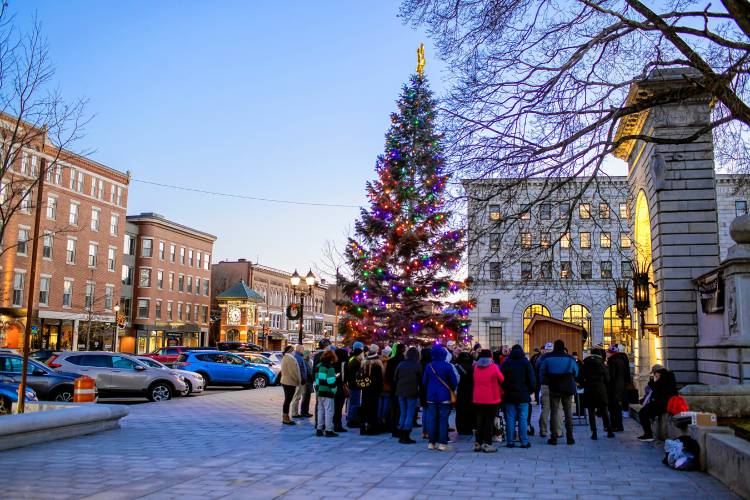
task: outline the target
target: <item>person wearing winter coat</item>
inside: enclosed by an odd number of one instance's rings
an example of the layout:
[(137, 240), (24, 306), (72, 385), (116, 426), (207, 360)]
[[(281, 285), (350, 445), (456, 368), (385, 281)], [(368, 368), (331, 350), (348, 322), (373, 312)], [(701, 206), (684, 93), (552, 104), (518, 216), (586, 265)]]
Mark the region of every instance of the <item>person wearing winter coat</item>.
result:
[(447, 350), (439, 345), (434, 345), (431, 350), (432, 361), (425, 367), (422, 382), (425, 389), (429, 418), (429, 441), (428, 450), (437, 449), (441, 451), (450, 451), (448, 444), (448, 420), (451, 409), (451, 394), (455, 392), (458, 382), (454, 369), (450, 363), (446, 361), (448, 354)]
[(349, 393), (347, 407), (347, 415), (346, 417), (347, 427), (352, 428), (360, 427), (360, 423), (361, 419), (360, 415), (361, 399), (361, 391), (356, 384), (356, 376), (360, 369), (364, 359), (363, 352), (363, 343), (358, 341), (353, 343), (351, 354), (347, 362), (346, 374), (346, 378), (349, 388)]
[(590, 356), (583, 360), (581, 372), (579, 378), (584, 391), (583, 398), (584, 405), (587, 410), (591, 432), (592, 432), (591, 439), (595, 440), (598, 439), (596, 420), (596, 416), (597, 412), (601, 414), (604, 428), (607, 432), (607, 438), (613, 438), (614, 434), (610, 426), (610, 422), (608, 414), (608, 400), (607, 389), (609, 382), (609, 373), (607, 367), (604, 362), (605, 352), (601, 349), (593, 349)]
[(631, 378), (629, 360), (627, 356), (624, 352), (619, 352), (620, 348), (618, 345), (613, 345), (608, 349), (607, 356), (607, 366), (609, 374), (608, 399), (609, 417), (611, 426), (613, 432), (624, 432), (622, 412), (627, 401), (627, 387), (631, 382)]
[(651, 390), (649, 399), (639, 411), (639, 420), (642, 426), (644, 434), (637, 439), (646, 442), (654, 441), (653, 431), (651, 425), (651, 420), (667, 412), (667, 406), (671, 398), (679, 394), (674, 373), (664, 368), (656, 370), (653, 374), (653, 381), (649, 383)]
[(380, 397), (382, 392), (384, 375), (383, 370), (383, 366), (378, 353), (378, 345), (371, 345), (368, 356), (364, 358), (359, 372), (356, 376), (355, 380), (362, 392), (362, 405), (360, 409), (360, 435), (374, 435), (379, 434), (382, 430), (378, 417), (378, 413)]
[(501, 367), (501, 372), (504, 378), (502, 386), (503, 392), (503, 401), (506, 423), (506, 447), (514, 448), (514, 440), (517, 426), (522, 448), (529, 448), (527, 415), (532, 394), (537, 386), (532, 366), (520, 345), (513, 345), (509, 355)]
[(385, 370), (385, 386), (387, 386), (387, 392), (384, 388), (384, 396), (388, 398), (388, 405), (389, 410), (385, 417), (384, 422), (391, 431), (393, 437), (401, 438), (401, 432), (399, 428), (400, 416), (400, 406), (398, 398), (395, 393), (394, 378), (396, 370), (400, 364), (405, 359), (406, 345), (399, 343), (395, 343), (391, 348), (387, 362), (384, 366)]
[(473, 370), (473, 391), (472, 400), (474, 405), (476, 418), (476, 430), (474, 452), (484, 452), (489, 453), (498, 451), (492, 444), (494, 423), (502, 397), (502, 390), (503, 376), (497, 364), (493, 362), (492, 353), (489, 349), (485, 349), (480, 352)]
[(406, 444), (414, 444), (415, 442), (410, 436), (413, 424), (416, 409), (420, 392), (420, 386), (422, 378), (422, 367), (419, 361), (419, 352), (414, 346), (408, 349), (404, 362), (400, 362), (393, 375), (393, 386), (394, 393), (398, 400), (400, 409), (398, 427), (400, 435), (399, 443)]
[(295, 425), (296, 423), (289, 417), (290, 406), (296, 390), (301, 383), (302, 379), (299, 367), (294, 355), (294, 346), (290, 345), (285, 348), (281, 364), (281, 376), (280, 380), (284, 393), (283, 412), (282, 423), (288, 425)]
[(307, 418), (313, 416), (310, 414), (302, 414), (301, 411), (300, 404), (307, 390), (308, 370), (308, 365), (304, 358), (304, 346), (300, 344), (295, 347), (294, 356), (299, 368), (301, 379), (300, 383), (296, 388), (291, 404), (291, 408), (292, 418)]
[[(552, 431), (558, 428), (558, 408), (562, 406), (565, 418), (567, 444), (571, 445), (575, 444), (573, 432), (573, 417), (572, 413), (573, 397), (576, 393), (576, 379), (578, 375), (578, 367), (574, 358), (566, 353), (564, 341), (557, 339), (553, 345), (553, 351), (544, 356), (540, 362), (539, 372), (542, 379), (546, 381), (549, 388), (549, 392), (551, 419), (550, 426)], [(557, 435), (552, 435), (547, 442), (551, 445), (557, 445)]]
[(337, 377), (336, 384), (337, 388), (334, 400), (334, 412), (333, 416), (334, 432), (340, 433), (347, 431), (342, 422), (344, 405), (347, 399), (347, 394), (348, 388), (346, 378), (346, 371), (348, 358), (348, 354), (345, 349), (339, 348), (335, 350), (337, 359), (334, 368)]
[(333, 421), (335, 396), (337, 391), (337, 377), (334, 366), (337, 360), (336, 353), (330, 350), (326, 350), (322, 355), (314, 379), (314, 385), (317, 391), (318, 404), (317, 425), (316, 432), (317, 436), (335, 437), (339, 435), (334, 430), (334, 425)]
[[(420, 398), (419, 405), (421, 409), (422, 417), (421, 421), (422, 429), (422, 439), (429, 439), (428, 429), (430, 428), (429, 423), (429, 413), (427, 409), (426, 393), (423, 386), (420, 392)], [(420, 363), (422, 367), (422, 374), (424, 374), (425, 369), (432, 361), (431, 352), (431, 348), (422, 348), (420, 352)]]
[(473, 435), (476, 421), (473, 402), (473, 360), (471, 356), (468, 352), (461, 352), (458, 357), (455, 367), (458, 371), (460, 376), (458, 385), (456, 407), (456, 430), (459, 435)]

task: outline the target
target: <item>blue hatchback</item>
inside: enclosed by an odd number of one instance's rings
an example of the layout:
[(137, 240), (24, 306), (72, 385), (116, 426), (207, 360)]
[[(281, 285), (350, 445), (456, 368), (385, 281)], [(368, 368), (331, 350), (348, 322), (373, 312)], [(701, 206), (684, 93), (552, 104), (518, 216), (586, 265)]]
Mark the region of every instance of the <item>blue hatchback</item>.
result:
[[(17, 402), (18, 398), (18, 394), (19, 384), (15, 383), (12, 379), (4, 377), (0, 377), (0, 415), (6, 414), (10, 414), (11, 412), (12, 403)], [(26, 401), (37, 401), (37, 397), (35, 391), (29, 387), (26, 388)]]
[(205, 381), (205, 386), (214, 385), (241, 385), (247, 388), (263, 388), (275, 383), (276, 376), (270, 369), (262, 365), (252, 364), (237, 355), (225, 352), (205, 350), (207, 351), (189, 351), (181, 354), (174, 365), (175, 369), (187, 370), (201, 374)]

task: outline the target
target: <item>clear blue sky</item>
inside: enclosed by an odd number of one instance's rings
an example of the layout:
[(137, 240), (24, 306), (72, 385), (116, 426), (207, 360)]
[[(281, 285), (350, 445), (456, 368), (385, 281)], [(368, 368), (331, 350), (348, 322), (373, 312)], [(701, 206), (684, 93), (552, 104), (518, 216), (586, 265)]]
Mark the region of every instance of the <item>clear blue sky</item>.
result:
[[(89, 98), (88, 113), (94, 116), (76, 150), (92, 150), (92, 158), (114, 168), (133, 173), (134, 178), (207, 190), (271, 198), (356, 205), (365, 203), (364, 182), (374, 176), (374, 162), (384, 145), (384, 137), (400, 88), (415, 68), (415, 51), (420, 41), (426, 43), (427, 73), (439, 95), (443, 68), (428, 38), (397, 19), (399, 0), (343, 1), (99, 1), (10, 0), (16, 23), (23, 30), (37, 14), (47, 37), (58, 83), (65, 96)], [(243, 257), (276, 267), (305, 270), (320, 259), (325, 240), (339, 240), (358, 214), (358, 209), (292, 206), (182, 192), (133, 182), (130, 188), (129, 213), (152, 211), (217, 236), (215, 259)]]

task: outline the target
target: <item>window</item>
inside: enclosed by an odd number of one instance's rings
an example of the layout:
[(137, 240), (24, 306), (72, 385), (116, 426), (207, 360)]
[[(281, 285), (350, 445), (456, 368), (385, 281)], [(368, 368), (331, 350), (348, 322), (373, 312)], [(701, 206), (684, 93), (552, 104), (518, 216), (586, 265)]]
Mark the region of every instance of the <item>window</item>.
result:
[(76, 203), (71, 203), (70, 205), (69, 222), (71, 225), (76, 225), (78, 224), (79, 214), (79, 205)]
[(530, 232), (525, 232), (521, 233), (521, 247), (526, 249), (531, 248), (532, 244), (532, 236)]
[(75, 250), (76, 240), (69, 237), (66, 244), (66, 263), (70, 264), (74, 264), (75, 262), (76, 248)]
[(195, 289), (196, 295), (200, 295), (201, 293), (201, 279), (200, 277), (196, 277)]
[(540, 264), (540, 278), (544, 279), (548, 279), (552, 278), (552, 261), (545, 261)]
[(127, 285), (129, 286), (133, 284), (133, 267), (126, 265), (122, 265), (122, 270), (121, 277), (123, 285)]
[(136, 242), (135, 236), (129, 234), (125, 234), (124, 239), (124, 252), (123, 250), (124, 255), (135, 255), (135, 240)]
[(178, 320), (182, 320), (183, 319), (182, 314), (182, 303), (178, 303), (177, 306), (177, 318)]
[(49, 303), (49, 299), (50, 277), (40, 277), (39, 292), (39, 306), (47, 306)]
[(19, 208), (21, 212), (29, 214), (31, 212), (32, 204), (31, 195), (32, 197), (32, 189), (29, 189), (23, 196)]
[(31, 158), (31, 174), (32, 176), (36, 176), (38, 172), (38, 159), (37, 157), (32, 155)]
[(71, 307), (72, 299), (73, 281), (69, 279), (65, 279), (63, 289), (63, 299), (62, 303), (63, 307)]
[(119, 220), (119, 215), (117, 214), (111, 214), (110, 229), (110, 234), (113, 236), (117, 236), (118, 234)]
[(180, 274), (178, 278), (178, 290), (179, 292), (183, 292), (184, 290), (184, 275)]
[(100, 228), (100, 220), (101, 210), (96, 208), (92, 208), (91, 221), (91, 225), (90, 223), (91, 230), (98, 232)]
[(170, 262), (174, 263), (175, 261), (175, 245), (171, 244), (170, 247)]
[(42, 242), (43, 242), (42, 255), (43, 259), (51, 259), (53, 255), (53, 234), (49, 232), (45, 232)]
[(210, 254), (205, 254), (204, 263), (204, 270), (209, 270), (210, 266)]
[(164, 241), (160, 241), (159, 244), (159, 258), (160, 260), (164, 260), (165, 256), (165, 243)]
[(160, 300), (156, 300), (155, 303), (155, 318), (157, 319), (161, 319), (162, 301)]
[(490, 250), (500, 250), (501, 246), (501, 234), (499, 233), (490, 233), (489, 238), (489, 246)]
[(142, 241), (141, 257), (152, 257), (153, 240), (149, 238), (143, 238)]
[(97, 198), (102, 199), (104, 199), (104, 184), (103, 180), (98, 180)]
[(524, 343), (524, 350), (530, 353), (533, 348), (539, 346), (529, 346), (529, 335), (525, 333), (525, 332), (535, 315), (540, 315), (548, 317), (551, 317), (550, 310), (541, 304), (531, 304), (524, 310), (523, 315)]
[(122, 206), (122, 199), (123, 191), (122, 187), (117, 186), (119, 187), (116, 187), (116, 198), (115, 202), (118, 206)]
[(592, 279), (593, 275), (592, 268), (592, 261), (579, 261), (579, 271), (581, 279)]
[(599, 206), (599, 218), (602, 219), (609, 219), (610, 217), (610, 208), (608, 204), (606, 203), (600, 203)]
[(138, 299), (137, 317), (141, 319), (147, 319), (149, 314), (149, 299)]
[(627, 203), (619, 203), (619, 218), (624, 220), (628, 219), (629, 212)]
[(581, 232), (580, 234), (579, 232), (580, 244), (580, 248), (585, 249), (591, 248), (591, 233), (589, 232)]
[(200, 251), (196, 252), (196, 267), (197, 269), (201, 269), (202, 265), (201, 259), (202, 261), (202, 255)]
[(48, 196), (47, 200), (46, 215), (47, 220), (56, 220), (57, 204), (57, 198), (53, 196)]
[(620, 247), (623, 248), (630, 248), (631, 246), (631, 240), (628, 234), (626, 233), (620, 233)]
[(172, 321), (173, 319), (173, 304), (170, 300), (167, 304), (167, 320)]
[(490, 301), (490, 307), (491, 313), (500, 313), (500, 299), (498, 298), (491, 298)]
[(29, 233), (30, 233), (29, 229), (23, 228), (19, 228), (18, 233), (17, 254), (23, 256), (27, 255), (28, 245), (29, 237), (30, 239)]
[(735, 216), (738, 217), (744, 215), (748, 213), (747, 201), (743, 200), (739, 200), (735, 201)]
[(204, 294), (205, 296), (209, 296), (210, 287), (209, 282), (210, 284), (210, 280), (209, 279), (205, 279), (204, 282)]
[(208, 321), (208, 306), (204, 305), (202, 307), (202, 321), (203, 323), (207, 323)]
[(95, 283), (87, 282), (85, 290), (85, 307), (88, 309), (92, 309), (94, 304)]
[(590, 219), (591, 217), (591, 208), (590, 204), (586, 203), (583, 203), (579, 205), (579, 217), (582, 219)]
[(136, 363), (130, 359), (120, 356), (114, 356), (111, 358), (112, 368), (124, 370), (135, 370)]
[(626, 278), (631, 278), (632, 276), (632, 269), (631, 265), (629, 261), (621, 261), (621, 277)]
[(115, 271), (116, 261), (116, 248), (114, 247), (109, 247), (108, 249), (107, 266), (108, 271), (112, 271), (113, 272)]
[(180, 249), (180, 264), (183, 265), (185, 264), (185, 249), (186, 248), (182, 247)]
[(490, 279), (493, 280), (497, 280), (501, 279), (502, 274), (501, 273), (501, 262), (490, 262), (489, 265), (489, 271)]
[(521, 264), (521, 279), (525, 280), (529, 280), (532, 279), (532, 263), (529, 261), (522, 261)]
[(187, 321), (191, 321), (191, 304), (186, 304), (185, 307), (185, 320)]
[(113, 306), (114, 288), (110, 285), (105, 286), (104, 303), (104, 310), (112, 310)]
[(120, 313), (128, 320), (131, 316), (131, 308), (132, 298), (122, 297), (120, 299), (120, 304), (121, 308)]
[(571, 237), (569, 232), (568, 232), (561, 234), (560, 242), (560, 246), (565, 249), (570, 248), (571, 241)]
[(163, 271), (159, 270), (157, 272), (157, 288), (161, 290), (162, 288), (163, 290), (163, 278), (164, 274)]
[(546, 204), (546, 203), (540, 205), (540, 212), (539, 210), (541, 220), (551, 220), (552, 207), (551, 204)]
[(194, 263), (194, 253), (192, 249), (191, 248), (188, 252), (188, 265), (191, 267), (193, 267)]
[(55, 184), (60, 185), (62, 185), (62, 167), (58, 164), (55, 168), (55, 173), (54, 180)]
[(22, 155), (20, 173), (24, 175), (28, 175), (29, 174), (28, 165), (28, 153), (24, 152)]
[(488, 336), (489, 346), (492, 348), (499, 348), (503, 341), (502, 338), (502, 326), (489, 326), (488, 331)]
[(571, 262), (569, 261), (561, 261), (560, 276), (563, 279), (570, 279), (572, 276), (572, 269)]
[(501, 215), (500, 206), (498, 205), (489, 205), (489, 220), (494, 222), (502, 220), (501, 219)]
[(15, 307), (21, 307), (23, 304), (23, 294), (24, 288), (25, 274), (21, 272), (14, 272), (13, 285), (12, 305)]
[(608, 232), (604, 232), (600, 233), (600, 247), (603, 248), (610, 248), (611, 246), (611, 234)]
[(600, 264), (600, 277), (603, 279), (607, 279), (612, 278), (612, 262), (610, 261), (601, 261)]
[(174, 273), (170, 272), (169, 274), (168, 281), (168, 288), (170, 291), (174, 291)]
[(97, 255), (98, 245), (90, 241), (88, 249), (88, 267), (95, 267), (97, 263)]
[(71, 167), (70, 172), (70, 179), (69, 186), (71, 190), (75, 191), (76, 189), (76, 179), (77, 171)]
[(573, 304), (564, 311), (563, 320), (564, 321), (582, 326), (588, 334), (588, 342), (591, 343), (591, 315), (588, 308), (580, 304)]
[(545, 233), (541, 233), (540, 238), (540, 244), (541, 248), (549, 248), (551, 245), (551, 237), (550, 233), (546, 232)]
[(613, 345), (613, 337), (617, 338), (617, 342), (623, 342), (631, 327), (631, 321), (629, 313), (622, 321), (617, 315), (617, 309), (616, 305), (610, 305), (605, 311), (603, 317), (603, 340), (605, 345)]
[(144, 288), (149, 288), (151, 285), (151, 269), (142, 267), (139, 271), (139, 287)]

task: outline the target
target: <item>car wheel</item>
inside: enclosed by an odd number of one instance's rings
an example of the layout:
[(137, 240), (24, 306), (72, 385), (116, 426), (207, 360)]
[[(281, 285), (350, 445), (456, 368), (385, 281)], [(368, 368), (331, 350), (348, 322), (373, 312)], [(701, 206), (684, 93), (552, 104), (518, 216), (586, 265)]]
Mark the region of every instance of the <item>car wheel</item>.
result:
[(265, 388), (268, 384), (268, 380), (266, 376), (264, 375), (255, 375), (251, 380), (252, 386), (253, 388), (258, 389)]
[(202, 376), (204, 380), (204, 388), (205, 388), (209, 385), (211, 380), (208, 374), (204, 372), (198, 372), (198, 374)]
[(186, 388), (182, 393), (181, 391), (181, 396), (186, 397), (184, 396), (188, 396), (192, 391), (192, 386), (190, 382), (191, 381), (185, 380)]
[(73, 387), (63, 387), (56, 390), (53, 395), (52, 400), (59, 402), (73, 402)]
[(164, 382), (156, 382), (149, 387), (148, 392), (148, 397), (152, 402), (156, 402), (170, 400), (172, 397), (172, 388), (168, 383)]
[(3, 415), (10, 414), (12, 410), (12, 401), (8, 398), (4, 396), (0, 396), (0, 415)]

